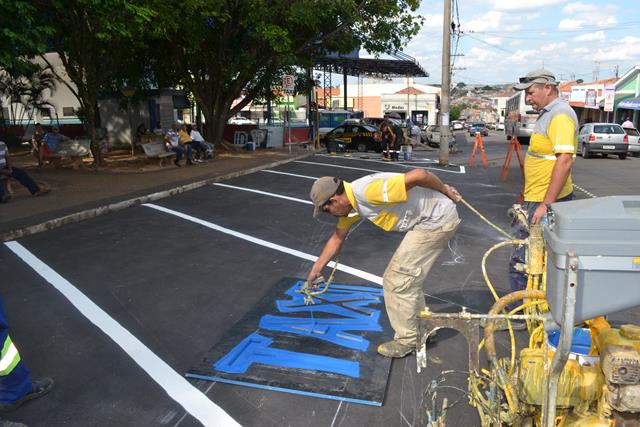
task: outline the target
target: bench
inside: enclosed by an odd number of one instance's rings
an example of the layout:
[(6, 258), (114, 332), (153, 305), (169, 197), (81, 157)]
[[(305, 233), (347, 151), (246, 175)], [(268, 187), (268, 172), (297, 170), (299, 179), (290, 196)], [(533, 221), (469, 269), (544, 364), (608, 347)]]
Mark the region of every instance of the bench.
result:
[(171, 158), (177, 154), (173, 151), (166, 151), (165, 147), (164, 142), (154, 141), (142, 144), (142, 147), (146, 156), (151, 159), (158, 159), (159, 163), (159, 167), (163, 165), (163, 161), (167, 158)]
[(91, 139), (80, 139), (76, 140), (69, 140), (61, 142), (59, 147), (54, 156), (49, 156), (45, 159), (51, 159), (55, 167), (59, 168), (61, 164), (61, 160), (64, 158), (70, 158), (72, 161), (72, 165), (73, 169), (77, 169), (83, 165), (83, 158), (92, 154), (90, 149), (91, 143)]

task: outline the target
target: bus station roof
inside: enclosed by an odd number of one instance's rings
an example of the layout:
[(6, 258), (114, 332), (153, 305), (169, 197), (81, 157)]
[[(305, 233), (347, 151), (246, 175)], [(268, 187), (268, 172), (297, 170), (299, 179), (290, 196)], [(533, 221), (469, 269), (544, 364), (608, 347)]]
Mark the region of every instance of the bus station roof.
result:
[(423, 69), (416, 60), (403, 54), (407, 58), (395, 59), (363, 58), (354, 58), (340, 57), (336, 58), (328, 57), (322, 58), (316, 62), (316, 68), (319, 69), (326, 67), (330, 68), (331, 72), (356, 76), (364, 76), (385, 77), (389, 78), (398, 77), (429, 77), (428, 72)]

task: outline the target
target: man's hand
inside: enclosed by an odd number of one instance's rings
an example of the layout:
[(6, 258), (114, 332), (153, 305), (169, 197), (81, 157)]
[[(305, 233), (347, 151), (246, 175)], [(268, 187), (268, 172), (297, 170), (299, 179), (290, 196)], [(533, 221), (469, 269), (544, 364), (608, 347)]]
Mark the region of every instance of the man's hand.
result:
[(321, 276), (321, 273), (312, 270), (308, 275), (307, 278), (307, 286), (309, 289), (313, 289), (317, 287), (318, 286), (313, 284), (314, 280)]
[(10, 167), (5, 167), (7, 168), (0, 169), (0, 175), (7, 176), (11, 176), (12, 172), (12, 168)]
[(547, 208), (546, 204), (542, 203), (540, 203), (540, 204), (536, 209), (531, 220), (531, 224), (536, 224), (540, 223), (541, 219), (547, 212)]
[(462, 198), (460, 194), (456, 188), (447, 184), (444, 184), (444, 189), (443, 194), (444, 194), (452, 200), (457, 203), (460, 202)]

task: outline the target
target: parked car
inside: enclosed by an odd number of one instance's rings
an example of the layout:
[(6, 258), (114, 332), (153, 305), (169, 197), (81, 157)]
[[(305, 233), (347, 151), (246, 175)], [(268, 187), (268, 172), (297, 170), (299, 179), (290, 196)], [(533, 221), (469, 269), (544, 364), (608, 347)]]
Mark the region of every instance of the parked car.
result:
[(228, 120), (228, 124), (235, 125), (253, 125), (257, 124), (253, 121), (247, 118), (240, 116), (235, 116), (237, 117), (233, 117)]
[(473, 123), (469, 129), (469, 135), (474, 136), (478, 133), (479, 133), (483, 136), (488, 136), (489, 132), (485, 124), (480, 122), (478, 123)]
[(373, 151), (382, 152), (382, 145), (381, 141), (376, 141), (374, 136), (378, 129), (370, 125), (345, 123), (336, 127), (326, 134), (323, 139), (325, 146), (334, 145), (331, 141), (340, 141), (347, 150), (356, 150), (360, 152)]
[(453, 123), (453, 130), (464, 130), (464, 124), (461, 122), (456, 122), (458, 121), (454, 122)]
[(504, 123), (500, 123), (496, 124), (496, 130), (499, 131), (503, 131), (505, 130), (505, 126)]
[[(423, 142), (426, 142), (429, 146), (437, 148), (440, 146), (440, 125), (430, 125), (432, 126), (427, 126), (422, 135)], [(455, 143), (455, 139), (452, 130), (450, 126), (449, 139), (449, 147)]]
[(637, 129), (633, 128), (622, 128), (628, 136), (628, 151), (632, 156), (636, 157), (640, 156), (640, 133)]
[(623, 160), (626, 158), (629, 147), (629, 137), (620, 125), (611, 123), (590, 123), (582, 125), (579, 129), (578, 140), (578, 151), (585, 159), (590, 157), (594, 153), (600, 153), (605, 157), (610, 154), (616, 155)]

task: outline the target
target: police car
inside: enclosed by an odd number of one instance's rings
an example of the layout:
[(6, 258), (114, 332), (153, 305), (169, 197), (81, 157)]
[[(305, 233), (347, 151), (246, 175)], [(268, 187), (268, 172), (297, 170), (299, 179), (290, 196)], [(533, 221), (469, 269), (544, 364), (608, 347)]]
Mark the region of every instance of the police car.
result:
[(324, 136), (323, 141), (326, 147), (337, 146), (344, 145), (345, 150), (354, 150), (361, 152), (373, 151), (378, 152), (382, 152), (382, 145), (381, 141), (377, 141), (374, 136), (379, 130), (375, 127), (370, 125), (362, 124), (343, 123), (343, 124), (333, 129)]

